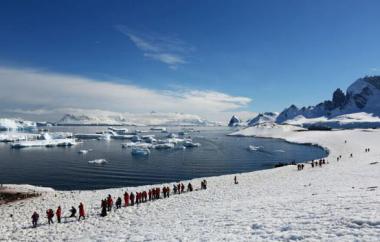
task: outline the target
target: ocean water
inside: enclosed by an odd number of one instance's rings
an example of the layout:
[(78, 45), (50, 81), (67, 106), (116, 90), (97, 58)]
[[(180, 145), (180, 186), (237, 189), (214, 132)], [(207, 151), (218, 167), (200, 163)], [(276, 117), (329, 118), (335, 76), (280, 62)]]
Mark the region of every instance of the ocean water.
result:
[[(9, 144), (0, 143), (0, 183), (29, 184), (51, 187), (60, 190), (78, 190), (97, 189), (154, 184), (166, 182), (172, 182), (199, 177), (203, 177), (254, 171), (271, 168), (279, 162), (289, 162), (294, 161), (299, 162), (322, 158), (326, 155), (326, 151), (319, 147), (315, 146), (292, 144), (282, 140), (247, 137), (230, 137), (225, 134), (231, 133), (232, 129), (207, 127), (203, 128), (194, 128), (198, 131), (189, 133), (194, 142), (202, 143), (200, 147), (183, 150), (153, 150), (148, 157), (133, 157), (130, 149), (123, 149), (121, 144), (129, 141), (113, 140), (109, 141), (85, 140), (80, 144), (74, 147), (36, 148), (11, 149)], [(51, 131), (63, 131), (87, 133), (105, 130), (107, 127), (52, 127)], [(109, 162), (103, 165), (91, 164), (87, 162), (95, 159), (105, 159)], [(262, 146), (263, 148), (258, 151), (251, 151), (247, 149), (249, 145)], [(77, 153), (82, 149), (93, 149), (85, 155)], [(168, 128), (169, 132), (179, 132), (180, 127)], [(148, 131), (150, 127), (138, 128)], [(157, 136), (168, 135), (155, 132)]]

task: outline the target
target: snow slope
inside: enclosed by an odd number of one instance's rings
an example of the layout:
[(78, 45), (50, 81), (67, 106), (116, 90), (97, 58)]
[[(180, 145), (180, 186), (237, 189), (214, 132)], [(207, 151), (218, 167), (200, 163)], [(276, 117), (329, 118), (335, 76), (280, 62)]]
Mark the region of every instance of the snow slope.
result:
[[(108, 195), (121, 196), (124, 190), (133, 191), (146, 189), (151, 186), (112, 189), (93, 191), (55, 191), (46, 193), (40, 197), (8, 205), (0, 206), (0, 240), (12, 241), (19, 240), (44, 241), (58, 241), (62, 240), (77, 241), (141, 241), (145, 240), (164, 241), (282, 241), (295, 240), (318, 241), (378, 241), (380, 234), (380, 162), (380, 150), (379, 146), (380, 130), (353, 130), (301, 132), (292, 130), (291, 126), (277, 126), (273, 129), (254, 126), (234, 134), (247, 136), (254, 135), (282, 138), (292, 142), (318, 144), (329, 149), (328, 163), (322, 167), (313, 168), (306, 164), (304, 171), (297, 171), (296, 166), (290, 166), (242, 174), (238, 175), (239, 185), (233, 185), (233, 175), (228, 175), (208, 178), (208, 189), (171, 197), (133, 207), (123, 208), (103, 218), (99, 217), (100, 207), (100, 200)], [(88, 218), (81, 222), (65, 220), (63, 224), (46, 225), (46, 218), (42, 219), (43, 225), (36, 229), (30, 228), (30, 216), (35, 209), (42, 215), (47, 208), (55, 208), (60, 204), (66, 217), (72, 204), (78, 206), (82, 200), (88, 213)], [(194, 179), (192, 184), (198, 189), (201, 179)], [(338, 163), (335, 159), (342, 154), (342, 158)], [(371, 152), (364, 152), (364, 148), (371, 148)], [(348, 157), (353, 152), (353, 158)]]
[(380, 127), (380, 117), (374, 115), (370, 113), (361, 112), (359, 113), (354, 113), (337, 116), (333, 118), (320, 117), (316, 118), (306, 118), (301, 115), (289, 120), (285, 121), (283, 124), (295, 125), (304, 127), (306, 128), (314, 125), (327, 127), (334, 128), (375, 128)]

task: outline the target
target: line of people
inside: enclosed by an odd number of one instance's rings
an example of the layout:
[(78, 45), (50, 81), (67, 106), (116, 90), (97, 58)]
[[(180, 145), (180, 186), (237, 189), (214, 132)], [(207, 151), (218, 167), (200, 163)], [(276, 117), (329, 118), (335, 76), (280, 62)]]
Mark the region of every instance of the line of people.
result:
[[(149, 191), (135, 192), (130, 193), (126, 192), (123, 194), (124, 202), (125, 207), (137, 205), (143, 203), (161, 198), (161, 192), (164, 199), (170, 197), (170, 187), (165, 185), (162, 189), (158, 187), (147, 190)], [(109, 194), (107, 198), (101, 201), (101, 216), (103, 217), (107, 216), (108, 213), (112, 211), (113, 206), (113, 197)], [(182, 182), (177, 184), (173, 184), (173, 194), (180, 194), (185, 192), (185, 186)], [(122, 206), (122, 198), (118, 197), (115, 204), (115, 209), (120, 209)], [(191, 192), (194, 190), (192, 184), (188, 183), (186, 192)], [(203, 180), (201, 183), (201, 189), (207, 189), (207, 181)]]
[(320, 166), (318, 167), (322, 167), (322, 165), (326, 164), (326, 160), (325, 159), (321, 159), (318, 161), (313, 161), (311, 162), (311, 166), (312, 168)]
[[(46, 216), (48, 220), (48, 223), (49, 225), (54, 223), (53, 219), (55, 214), (58, 223), (61, 223), (62, 215), (62, 211), (61, 206), (58, 206), (58, 207), (55, 213), (54, 212), (51, 208), (46, 211)], [(31, 217), (32, 219), (32, 227), (36, 228), (37, 227), (40, 216), (35, 210)], [(81, 219), (85, 219), (85, 212), (83, 203), (81, 202), (78, 207), (79, 209), (79, 214), (78, 221)], [(72, 207), (70, 210), (71, 214), (69, 218), (74, 217), (75, 219), (77, 210), (76, 211), (75, 207)]]
[[(162, 193), (163, 198), (170, 198), (170, 187), (165, 185), (162, 189), (159, 187), (153, 188), (146, 191), (132, 193), (125, 192), (123, 196), (124, 200), (124, 207), (136, 205), (161, 198), (160, 194)], [(101, 200), (101, 212), (100, 216), (104, 217), (107, 216), (107, 213), (111, 212), (114, 205), (113, 197), (109, 194), (106, 198)], [(55, 214), (58, 223), (61, 223), (62, 215), (62, 209), (59, 205), (55, 213), (54, 213), (53, 209), (47, 209), (46, 214), (49, 225), (53, 223), (53, 219)], [(182, 182), (177, 184), (173, 184), (173, 194), (180, 194), (185, 192), (185, 186)], [(32, 227), (35, 228), (37, 227), (40, 216), (36, 211), (32, 215)], [(83, 203), (81, 202), (78, 207), (79, 209), (79, 214), (78, 221), (85, 218), (85, 212)], [(122, 206), (122, 197), (117, 197), (115, 204), (115, 208), (119, 210)], [(71, 215), (68, 217), (72, 218), (72, 217), (76, 218), (77, 209), (73, 206), (70, 210)], [(203, 180), (201, 183), (201, 190), (207, 189), (207, 181)], [(189, 182), (187, 186), (187, 192), (193, 192), (193, 185)]]

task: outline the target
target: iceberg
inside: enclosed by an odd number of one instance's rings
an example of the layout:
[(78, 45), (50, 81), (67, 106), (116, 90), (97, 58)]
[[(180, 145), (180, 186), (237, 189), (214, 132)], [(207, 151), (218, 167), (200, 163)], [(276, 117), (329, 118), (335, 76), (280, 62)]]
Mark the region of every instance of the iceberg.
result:
[(88, 152), (92, 150), (79, 150), (78, 152), (79, 154), (83, 154), (83, 155), (88, 153)]
[(175, 147), (176, 146), (172, 143), (161, 143), (163, 144), (158, 144), (154, 145), (154, 148), (157, 149), (171, 149)]
[(39, 139), (34, 140), (20, 141), (16, 142), (11, 145), (11, 148), (16, 148), (37, 147), (54, 147), (58, 146), (61, 147), (72, 146), (77, 144), (76, 140), (71, 138), (65, 138), (53, 139), (50, 135), (49, 133), (43, 133), (39, 138)]
[(0, 133), (0, 142), (10, 142), (23, 141), (33, 139), (37, 139), (37, 137), (41, 135), (38, 134), (26, 133), (10, 132), (6, 132), (4, 133)]
[(131, 148), (129, 147), (136, 148), (146, 148), (148, 149), (153, 147), (153, 145), (148, 143), (138, 142), (126, 142), (128, 143), (123, 143), (122, 146), (124, 148)]
[(112, 131), (119, 135), (124, 135), (128, 134), (128, 129), (124, 128), (120, 129), (122, 128), (118, 128), (110, 127), (108, 128), (111, 132)]
[(105, 159), (94, 159), (96, 160), (91, 160), (87, 162), (90, 164), (104, 164), (109, 162)]
[(132, 148), (131, 154), (134, 156), (148, 156), (150, 154), (150, 150), (146, 148), (145, 148), (136, 147)]
[(188, 148), (192, 148), (201, 146), (201, 144), (199, 143), (194, 143), (191, 141), (185, 141), (183, 145), (184, 147)]
[(166, 127), (153, 127), (149, 130), (153, 131), (157, 131), (166, 132), (167, 131)]
[(249, 145), (248, 148), (249, 151), (258, 151), (263, 149), (265, 147), (259, 146)]
[(35, 122), (18, 119), (9, 119), (4, 118), (0, 119), (0, 131), (31, 131), (36, 130), (37, 126), (37, 125)]

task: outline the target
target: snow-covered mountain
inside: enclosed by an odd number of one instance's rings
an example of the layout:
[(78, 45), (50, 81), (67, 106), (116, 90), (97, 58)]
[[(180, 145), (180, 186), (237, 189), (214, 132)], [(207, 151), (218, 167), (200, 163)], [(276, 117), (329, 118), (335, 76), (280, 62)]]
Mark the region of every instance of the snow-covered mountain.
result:
[(233, 127), (240, 126), (242, 122), (239, 117), (238, 117), (235, 115), (233, 115), (230, 120), (228, 124), (229, 127)]
[(151, 125), (165, 125), (169, 126), (184, 125), (206, 126), (210, 126), (219, 125), (219, 123), (208, 121), (203, 119), (196, 115), (189, 114), (175, 113), (156, 113), (156, 112), (140, 114), (124, 113), (120, 113), (103, 111), (80, 110), (80, 111), (66, 114), (56, 123), (62, 125), (134, 125), (138, 126)]
[(252, 126), (264, 124), (270, 124), (268, 125), (275, 123), (278, 113), (272, 112), (263, 112), (265, 113), (260, 113), (255, 116), (254, 118), (246, 120), (246, 121), (241, 120), (237, 115), (233, 115), (230, 120), (228, 125), (229, 127), (246, 126)]
[(266, 123), (273, 123), (275, 122), (278, 115), (278, 113), (272, 112), (264, 112), (266, 113), (261, 113), (256, 116), (256, 117), (252, 119), (247, 121), (248, 126), (253, 126)]
[(276, 120), (277, 123), (289, 123), (288, 121), (293, 119), (302, 117), (306, 119), (312, 119), (322, 117), (329, 119), (348, 114), (359, 113), (370, 113), (376, 116), (380, 116), (380, 76), (373, 76), (369, 77), (360, 78), (350, 86), (349, 86), (345, 94), (341, 89), (338, 89), (333, 93), (332, 100), (327, 100), (318, 104), (319, 105), (299, 108), (294, 105), (291, 106), (280, 113)]

